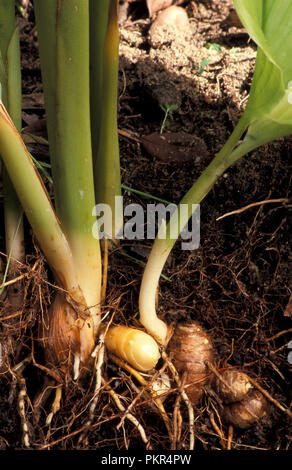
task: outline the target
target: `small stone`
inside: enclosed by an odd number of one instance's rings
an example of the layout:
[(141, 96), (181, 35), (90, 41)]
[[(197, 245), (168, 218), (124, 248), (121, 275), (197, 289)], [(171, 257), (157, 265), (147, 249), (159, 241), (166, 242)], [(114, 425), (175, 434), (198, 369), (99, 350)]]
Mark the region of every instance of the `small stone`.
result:
[(167, 8), (172, 5), (173, 1), (174, 0), (146, 0), (147, 8), (148, 8), (149, 16), (151, 17), (157, 12), (166, 8)]
[(178, 164), (183, 163), (188, 161), (192, 161), (197, 164), (204, 160), (208, 155), (207, 147), (204, 141), (197, 136), (190, 134), (181, 132), (179, 133), (166, 132), (161, 134), (154, 133), (147, 136), (142, 136), (141, 141), (142, 145), (151, 156), (167, 163), (175, 162)]
[(186, 37), (190, 31), (190, 26), (188, 16), (186, 12), (183, 8), (175, 6), (171, 6), (158, 13), (156, 20), (152, 24), (149, 30), (149, 42), (152, 47), (157, 48), (166, 43), (170, 43), (181, 36)]

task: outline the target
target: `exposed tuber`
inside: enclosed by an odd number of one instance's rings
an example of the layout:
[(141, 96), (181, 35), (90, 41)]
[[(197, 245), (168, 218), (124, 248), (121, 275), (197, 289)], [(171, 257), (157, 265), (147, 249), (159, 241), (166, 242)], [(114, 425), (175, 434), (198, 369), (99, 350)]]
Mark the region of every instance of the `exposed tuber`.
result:
[(197, 322), (178, 324), (168, 346), (168, 352), (173, 354), (172, 362), (177, 370), (184, 380), (185, 390), (193, 405), (196, 405), (199, 401), (203, 392), (203, 387), (209, 379), (209, 375), (207, 367), (207, 363), (213, 361), (213, 348), (211, 340), (209, 336)]
[(226, 370), (219, 375), (221, 376), (216, 378), (216, 388), (217, 392), (222, 400), (225, 404), (236, 402), (241, 400), (245, 397), (252, 387), (248, 376), (244, 373), (240, 371), (237, 371), (229, 369), (231, 370)]
[(216, 379), (215, 384), (216, 390), (223, 403), (222, 419), (226, 423), (240, 429), (246, 429), (255, 424), (262, 418), (267, 415), (268, 404), (263, 394), (259, 391), (254, 389), (247, 374), (236, 370), (225, 370)]
[(243, 399), (241, 401), (229, 404), (224, 407), (222, 418), (228, 424), (232, 425), (237, 428), (242, 429), (246, 429), (255, 424), (262, 418), (267, 415), (267, 402), (265, 398), (261, 392), (257, 390), (253, 390)]
[(140, 371), (148, 371), (154, 368), (160, 357), (159, 348), (155, 340), (149, 335), (143, 331), (125, 326), (119, 325), (110, 328), (105, 338), (105, 344), (108, 350), (119, 357), (126, 361), (135, 368)]

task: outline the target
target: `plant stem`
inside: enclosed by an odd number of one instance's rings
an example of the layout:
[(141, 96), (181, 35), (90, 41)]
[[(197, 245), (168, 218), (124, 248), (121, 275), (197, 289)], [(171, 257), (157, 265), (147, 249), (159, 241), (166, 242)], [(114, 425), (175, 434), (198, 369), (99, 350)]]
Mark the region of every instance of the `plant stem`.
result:
[(168, 108), (164, 109), (166, 108), (161, 108), (163, 109), (165, 113), (163, 121), (161, 125), (160, 132), (160, 134), (162, 134), (165, 128), (166, 123), (169, 111), (169, 109)]
[(98, 149), (97, 153), (94, 157), (95, 183), (96, 202), (106, 204), (111, 207), (112, 215), (111, 220), (105, 220), (105, 226), (112, 227), (112, 237), (114, 240), (121, 230), (123, 225), (123, 211), (122, 206), (116, 207), (116, 201), (122, 201), (115, 196), (121, 196), (120, 166), (117, 121), (117, 85), (119, 58), (119, 41), (118, 18), (118, 0), (109, 0), (108, 21), (104, 44), (103, 63), (102, 100), (100, 112), (101, 116)]
[(50, 160), (55, 160), (55, 140), (56, 118), (56, 34), (57, 12), (57, 0), (51, 0), (44, 5), (44, 0), (34, 0), (34, 10), (36, 21), (38, 36), (38, 42), (41, 66), (42, 81), (43, 85), (46, 114), (46, 118), (50, 155)]
[(48, 262), (53, 270), (56, 278), (65, 289), (71, 290), (78, 289), (78, 280), (74, 272), (72, 256), (68, 243), (61, 229), (59, 222), (55, 215), (51, 202), (40, 177), (32, 162), (28, 152), (25, 147), (20, 136), (10, 118), (3, 104), (0, 102), (0, 152), (14, 188), (25, 211), (28, 219), (44, 253), (47, 258)]
[(97, 326), (100, 317), (96, 317), (100, 309), (101, 269), (101, 263), (99, 241), (93, 237), (92, 228), (94, 221), (92, 214), (95, 203), (92, 160), (90, 123), (89, 58), (89, 6), (88, 1), (78, 0), (63, 2), (59, 0), (58, 4), (56, 22), (57, 28), (56, 51), (56, 116), (55, 157), (52, 161), (56, 208), (61, 224), (70, 246), (80, 286), (87, 304)]
[(103, 73), (104, 51), (104, 44), (106, 33), (108, 20), (109, 0), (90, 0), (90, 89), (91, 111), (91, 122), (92, 144), (92, 153), (94, 157), (97, 155), (98, 149), (98, 144), (100, 136), (102, 119), (103, 99)]
[[(10, 268), (11, 258), (12, 254), (12, 250), (9, 251), (7, 257), (7, 262), (3, 278), (3, 280), (1, 276), (2, 272), (0, 269), (1, 284), (3, 285), (0, 288), (0, 296), (1, 296), (5, 288), (5, 283), (8, 276), (8, 268)], [(19, 218), (18, 223), (15, 229), (14, 236), (11, 241), (12, 247), (15, 239), (16, 239), (19, 232), (19, 228), (22, 222), (22, 213), (21, 211)], [(17, 300), (15, 303), (13, 301), (13, 305), (15, 305), (19, 306), (21, 304), (17, 301), (20, 299), (17, 298)], [(18, 285), (18, 282), (12, 284), (14, 285)], [(8, 290), (10, 298), (11, 294)], [(10, 301), (11, 303), (11, 299), (9, 299)], [(1, 267), (2, 269), (2, 264)], [(19, 297), (21, 296), (16, 296)]]
[(122, 184), (121, 183), (121, 188), (125, 190), (149, 199), (155, 200), (159, 202), (163, 203), (167, 205), (172, 204), (171, 202), (165, 200), (147, 193), (141, 191), (127, 186), (128, 185)]
[(78, 372), (78, 365), (80, 360), (84, 362), (93, 348), (98, 326), (100, 322), (101, 262), (99, 240), (95, 239), (92, 233), (92, 228), (95, 220), (92, 214), (95, 204), (91, 140), (90, 95), (90, 37), (89, 0), (54, 0), (47, 2), (36, 0), (35, 6), (46, 107), (52, 174), (54, 185), (54, 199), (57, 217), (60, 222), (60, 231), (68, 244), (67, 250), (71, 260), (70, 272), (75, 282), (73, 287), (65, 275), (64, 279), (57, 274), (60, 285), (67, 286), (75, 305), (68, 305), (61, 295), (57, 296), (50, 310), (50, 324), (48, 344), (52, 346), (53, 352), (59, 361), (67, 359), (70, 350), (75, 354), (74, 370)]
[[(156, 292), (162, 270), (169, 255), (179, 235), (179, 231), (178, 227), (184, 227), (187, 223), (192, 214), (193, 209), (192, 205), (199, 204), (208, 193), (218, 179), (226, 170), (230, 166), (238, 159), (254, 148), (254, 142), (249, 142), (247, 146), (244, 140), (234, 151), (233, 149), (246, 129), (248, 123), (243, 115), (227, 142), (221, 150), (211, 162), (180, 202), (175, 212), (172, 216), (166, 228), (166, 236), (163, 240), (157, 236), (155, 240), (143, 274), (139, 299), (140, 321), (147, 331), (155, 337), (160, 344), (165, 344), (167, 337), (167, 325), (156, 316)], [(177, 228), (175, 237), (171, 237), (173, 225), (174, 220)], [(188, 204), (188, 211), (181, 211), (181, 205)]]
[[(5, 61), (5, 77), (1, 81), (3, 100), (18, 131), (20, 131), (22, 122), (21, 113), (21, 83), (20, 60), (19, 28), (15, 26), (14, 6), (13, 2), (7, 2), (0, 0), (0, 27), (1, 31), (0, 38), (0, 51)], [(24, 234), (22, 213), (22, 209), (9, 177), (4, 167), (3, 176), (4, 202), (4, 212), (5, 234), (6, 252), (9, 256), (9, 261), (8, 278), (14, 277), (17, 269), (17, 261), (23, 262), (25, 254), (24, 247)], [(22, 283), (16, 283), (12, 288), (8, 288), (8, 297), (10, 304), (18, 306), (23, 302), (20, 289)]]

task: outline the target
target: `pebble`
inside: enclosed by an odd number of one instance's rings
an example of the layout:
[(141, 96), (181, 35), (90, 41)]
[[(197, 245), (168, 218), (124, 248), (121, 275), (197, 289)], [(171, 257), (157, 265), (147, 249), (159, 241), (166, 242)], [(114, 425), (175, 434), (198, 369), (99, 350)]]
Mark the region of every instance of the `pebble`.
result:
[(188, 16), (185, 10), (181, 7), (171, 6), (165, 9), (158, 13), (157, 17), (150, 27), (148, 35), (149, 42), (152, 47), (157, 48), (165, 44), (170, 43), (175, 40), (181, 36), (186, 37), (190, 31), (190, 27), (189, 20)]
[(149, 16), (151, 17), (157, 12), (166, 8), (167, 8), (172, 5), (173, 1), (174, 0), (146, 0), (147, 8), (148, 8)]

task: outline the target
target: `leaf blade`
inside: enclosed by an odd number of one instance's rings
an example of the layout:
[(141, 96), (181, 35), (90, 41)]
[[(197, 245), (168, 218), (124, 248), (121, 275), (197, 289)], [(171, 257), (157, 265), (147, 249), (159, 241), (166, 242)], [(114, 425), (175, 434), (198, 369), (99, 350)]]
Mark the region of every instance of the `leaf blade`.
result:
[(281, 0), (281, 2), (273, 0), (234, 0), (234, 5), (240, 19), (251, 37), (263, 51), (270, 61), (280, 68), (283, 74), (285, 88), (292, 77), (292, 61), (286, 58), (292, 56), (292, 30), (291, 26), (292, 18), (292, 4), (290, 0)]

